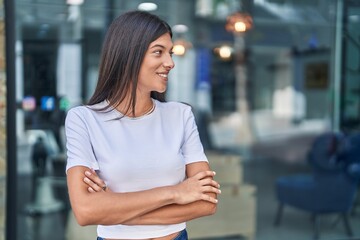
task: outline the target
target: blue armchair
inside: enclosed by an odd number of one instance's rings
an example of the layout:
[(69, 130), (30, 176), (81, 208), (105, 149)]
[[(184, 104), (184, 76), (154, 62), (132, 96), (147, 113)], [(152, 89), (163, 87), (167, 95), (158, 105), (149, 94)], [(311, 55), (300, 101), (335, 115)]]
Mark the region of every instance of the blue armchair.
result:
[(322, 214), (335, 213), (340, 214), (343, 220), (347, 234), (352, 237), (352, 232), (348, 216), (353, 205), (357, 190), (360, 177), (360, 159), (360, 135), (356, 135), (345, 137), (341, 134), (329, 132), (322, 134), (316, 138), (308, 154), (308, 161), (313, 170), (312, 174), (302, 174), (287, 176), (282, 176), (277, 179), (275, 185), (276, 195), (279, 202), (278, 210), (275, 221), (276, 226), (280, 224), (284, 206), (290, 206), (311, 213), (314, 225), (314, 238), (318, 239), (320, 235), (319, 232), (319, 221), (318, 216)]

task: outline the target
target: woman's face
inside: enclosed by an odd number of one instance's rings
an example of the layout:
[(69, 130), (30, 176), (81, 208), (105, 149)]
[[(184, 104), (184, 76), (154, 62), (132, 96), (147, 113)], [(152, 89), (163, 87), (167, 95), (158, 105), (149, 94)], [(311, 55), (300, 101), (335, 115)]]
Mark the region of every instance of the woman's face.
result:
[(172, 52), (173, 44), (170, 35), (166, 33), (151, 43), (145, 54), (140, 70), (138, 80), (138, 84), (137, 89), (142, 94), (147, 94), (152, 91), (156, 91), (161, 93), (165, 91), (167, 87), (168, 75), (171, 69), (174, 68), (174, 63), (172, 59)]

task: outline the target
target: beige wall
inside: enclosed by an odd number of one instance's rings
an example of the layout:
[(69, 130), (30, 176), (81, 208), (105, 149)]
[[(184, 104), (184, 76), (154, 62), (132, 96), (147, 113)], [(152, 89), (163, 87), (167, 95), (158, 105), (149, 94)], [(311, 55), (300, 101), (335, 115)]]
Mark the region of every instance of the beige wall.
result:
[[(3, 17), (0, 17), (0, 240), (4, 240), (5, 224), (5, 193), (6, 159), (6, 129), (5, 124), (6, 118), (5, 113), (6, 115), (6, 88), (5, 65), (5, 48), (4, 44), (5, 40), (4, 21)], [(0, 0), (0, 11), (4, 11), (3, 2), (4, 1)], [(0, 16), (5, 16), (2, 13)]]

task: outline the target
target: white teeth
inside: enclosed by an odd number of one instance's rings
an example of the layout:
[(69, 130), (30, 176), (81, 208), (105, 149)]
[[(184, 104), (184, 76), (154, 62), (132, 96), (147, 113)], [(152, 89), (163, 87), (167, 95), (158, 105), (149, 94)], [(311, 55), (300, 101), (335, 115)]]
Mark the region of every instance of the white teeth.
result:
[(162, 77), (167, 78), (169, 76), (166, 74), (157, 74)]

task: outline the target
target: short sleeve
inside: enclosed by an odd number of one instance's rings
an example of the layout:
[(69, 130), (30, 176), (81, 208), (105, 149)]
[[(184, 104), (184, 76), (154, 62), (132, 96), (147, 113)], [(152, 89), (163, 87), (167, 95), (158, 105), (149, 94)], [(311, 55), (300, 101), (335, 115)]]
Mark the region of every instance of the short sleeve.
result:
[(98, 170), (99, 166), (93, 151), (93, 149), (90, 138), (87, 124), (86, 123), (85, 118), (80, 108), (76, 108), (70, 110), (67, 115), (65, 123), (66, 144), (67, 152), (67, 160), (66, 171), (70, 168), (76, 166), (84, 166)]
[(195, 162), (199, 162), (204, 161), (208, 162), (207, 158), (204, 152), (203, 146), (200, 140), (198, 129), (196, 124), (194, 115), (189, 106), (186, 110), (184, 118), (185, 122), (184, 135), (184, 141), (182, 147), (182, 152), (185, 159), (185, 163), (188, 164)]

